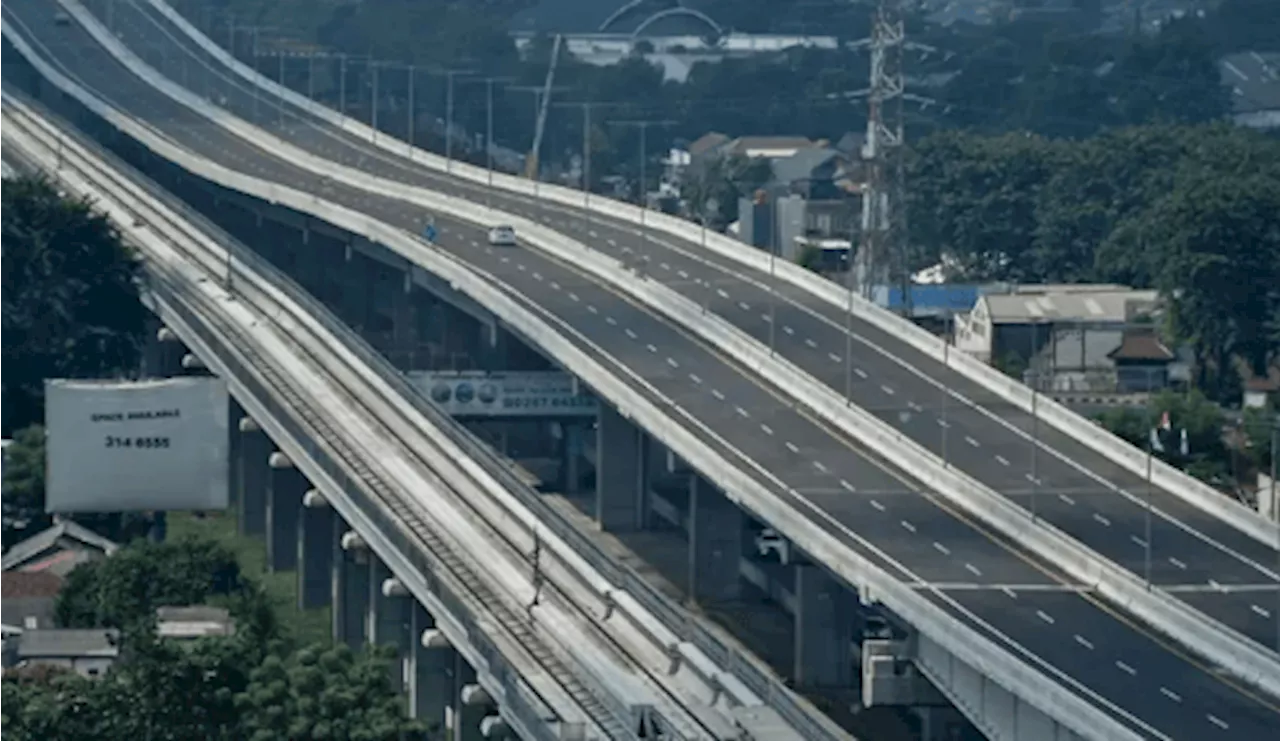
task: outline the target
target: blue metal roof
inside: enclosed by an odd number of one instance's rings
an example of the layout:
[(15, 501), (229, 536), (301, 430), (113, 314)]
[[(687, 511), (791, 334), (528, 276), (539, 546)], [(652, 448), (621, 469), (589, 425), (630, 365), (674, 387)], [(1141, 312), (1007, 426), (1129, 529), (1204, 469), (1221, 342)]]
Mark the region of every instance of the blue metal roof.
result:
[[(915, 285), (911, 287), (912, 311), (917, 314), (950, 314), (967, 311), (972, 308), (980, 294), (980, 286), (969, 284), (939, 284), (935, 285)], [(882, 288), (876, 291), (876, 303), (890, 310), (899, 310), (903, 305), (903, 292), (901, 287)]]

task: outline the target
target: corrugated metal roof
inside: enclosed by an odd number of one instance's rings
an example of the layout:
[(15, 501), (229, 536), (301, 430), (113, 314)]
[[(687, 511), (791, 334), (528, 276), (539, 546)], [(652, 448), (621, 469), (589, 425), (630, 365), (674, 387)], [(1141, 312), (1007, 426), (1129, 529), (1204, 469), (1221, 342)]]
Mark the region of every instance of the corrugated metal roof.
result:
[(1160, 297), (1157, 291), (1126, 290), (1091, 293), (1026, 294), (986, 295), (983, 299), (993, 323), (1010, 323), (1044, 321), (1109, 322), (1125, 322), (1130, 315), (1130, 311), (1137, 308), (1154, 306)]
[(111, 629), (42, 629), (25, 631), (22, 636), (18, 648), (19, 659), (63, 657), (114, 657), (119, 655), (118, 640), (118, 631)]

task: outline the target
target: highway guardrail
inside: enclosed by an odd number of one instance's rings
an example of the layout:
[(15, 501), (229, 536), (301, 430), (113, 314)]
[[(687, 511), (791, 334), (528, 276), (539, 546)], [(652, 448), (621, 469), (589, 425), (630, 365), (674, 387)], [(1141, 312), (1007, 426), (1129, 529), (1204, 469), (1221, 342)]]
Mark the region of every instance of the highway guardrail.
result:
[[(726, 460), (719, 452), (680, 422), (676, 405), (638, 379), (623, 380), (608, 371), (602, 364), (545, 321), (523, 308), (511, 289), (498, 287), (406, 232), (310, 193), (242, 174), (184, 150), (106, 104), (47, 65), (7, 24), (2, 31), (44, 77), (157, 155), (219, 185), (308, 214), (387, 247), (445, 279), (459, 291), (487, 307), (507, 325), (541, 347), (569, 371), (588, 383), (601, 395), (696, 468), (732, 500), (772, 524), (785, 537), (796, 542), (850, 585), (864, 585), (885, 605), (966, 664), (1080, 736), (1088, 738), (1139, 739), (1137, 734), (1080, 696), (1005, 651), (992, 640), (960, 622), (845, 544), (811, 519), (817, 510), (804, 514), (785, 502), (777, 493)], [(134, 71), (170, 95), (176, 86), (134, 58)], [(98, 39), (116, 53), (126, 51), (114, 38)], [(179, 100), (185, 104), (194, 96), (178, 87)], [(91, 20), (85, 27), (101, 27)]]
[[(163, 0), (144, 0), (187, 34), (195, 43), (247, 81), (301, 109), (384, 150), (439, 171), (477, 183), (491, 183), (505, 190), (593, 212), (621, 221), (640, 224), (639, 208), (602, 196), (489, 171), (412, 146), (316, 102), (264, 76), (239, 61), (199, 31)], [(1033, 390), (965, 353), (948, 351), (946, 342), (911, 322), (827, 280), (789, 261), (777, 261), (772, 272), (842, 311), (852, 311), (855, 316), (905, 343), (1025, 412), (1033, 413)], [(1280, 525), (1159, 459), (1150, 462), (1152, 482), (1270, 547), (1280, 548)], [(1148, 455), (1131, 444), (1052, 399), (1041, 394), (1034, 402), (1034, 413), (1044, 422), (1140, 477), (1147, 478)], [(644, 226), (695, 244), (703, 244), (718, 255), (765, 273), (770, 272), (769, 257), (758, 250), (744, 249), (741, 242), (717, 233), (709, 233), (690, 221), (651, 210), (644, 215)], [(948, 389), (960, 404), (973, 405), (968, 399)], [(894, 358), (906, 368), (919, 373), (903, 360)], [(919, 374), (924, 380), (934, 383), (926, 374)]]

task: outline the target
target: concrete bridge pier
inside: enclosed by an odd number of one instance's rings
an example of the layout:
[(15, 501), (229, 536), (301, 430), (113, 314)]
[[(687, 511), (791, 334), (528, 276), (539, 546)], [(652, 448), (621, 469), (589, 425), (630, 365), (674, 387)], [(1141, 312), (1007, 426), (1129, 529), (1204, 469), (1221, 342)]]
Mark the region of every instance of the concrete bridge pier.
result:
[(239, 477), (238, 486), (238, 516), (239, 530), (242, 535), (262, 535), (265, 531), (266, 519), (268, 479), (270, 472), (268, 459), (271, 452), (271, 442), (256, 421), (247, 415), (238, 420), (238, 429), (241, 435), (236, 468)]
[(393, 576), (385, 563), (370, 552), (370, 586), (368, 628), (369, 641), (372, 645), (389, 647), (396, 652), (391, 668), (391, 685), (399, 692), (406, 688), (404, 668), (411, 642), (410, 608), (413, 598), (401, 581)]
[(484, 737), (481, 724), (484, 719), (494, 711), (494, 703), (485, 690), (477, 683), (475, 671), (457, 651), (451, 651), (453, 656), (451, 702), (445, 711), (445, 727), (450, 741), (481, 741)]
[(268, 456), (269, 471), (266, 516), (267, 565), (270, 572), (292, 571), (297, 568), (299, 518), (303, 497), (310, 484), (285, 453), (277, 451)]
[(450, 698), (452, 690), (455, 651), (443, 634), (436, 627), (435, 620), (422, 604), (412, 601), (410, 613), (411, 638), (405, 675), (408, 685), (410, 717), (426, 722), (428, 738), (439, 738), (444, 728), (446, 708), (451, 706)]
[(597, 429), (596, 462), (597, 480), (595, 519), (601, 530), (618, 532), (640, 530), (648, 525), (647, 489), (645, 485), (645, 436), (643, 431), (613, 408), (601, 406)]
[(310, 489), (302, 496), (297, 535), (298, 585), (298, 605), (300, 609), (307, 609), (331, 606), (331, 573), (333, 566), (334, 546), (333, 542), (334, 522), (337, 516), (330, 504), (318, 490)]
[(338, 519), (335, 533), (338, 548), (333, 565), (333, 606), (334, 640), (346, 642), (352, 650), (359, 651), (363, 646), (367, 637), (367, 626), (369, 610), (371, 570), (369, 564), (371, 553), (362, 538)]
[(793, 677), (797, 686), (830, 689), (853, 688), (855, 681), (852, 648), (858, 603), (854, 594), (840, 582), (817, 565), (803, 564), (795, 567), (794, 666)]
[(688, 581), (690, 599), (701, 604), (734, 601), (742, 596), (742, 585), (740, 564), (744, 550), (745, 517), (738, 506), (712, 485), (694, 473), (688, 476), (690, 521), (689, 528), (689, 558)]

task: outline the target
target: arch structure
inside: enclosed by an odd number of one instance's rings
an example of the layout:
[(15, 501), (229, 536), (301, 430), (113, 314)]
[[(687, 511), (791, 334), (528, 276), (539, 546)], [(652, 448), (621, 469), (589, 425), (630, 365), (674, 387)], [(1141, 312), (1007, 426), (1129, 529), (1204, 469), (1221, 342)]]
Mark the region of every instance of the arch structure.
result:
[[(666, 7), (644, 17), (631, 33), (632, 38), (636, 38), (654, 24), (669, 18), (689, 18), (705, 26), (706, 30), (718, 36), (724, 35), (724, 29), (704, 12), (681, 5), (679, 0)], [(606, 33), (628, 19), (639, 16), (647, 10), (645, 6), (651, 6), (655, 0), (629, 0), (612, 13), (598, 28), (598, 32)]]

